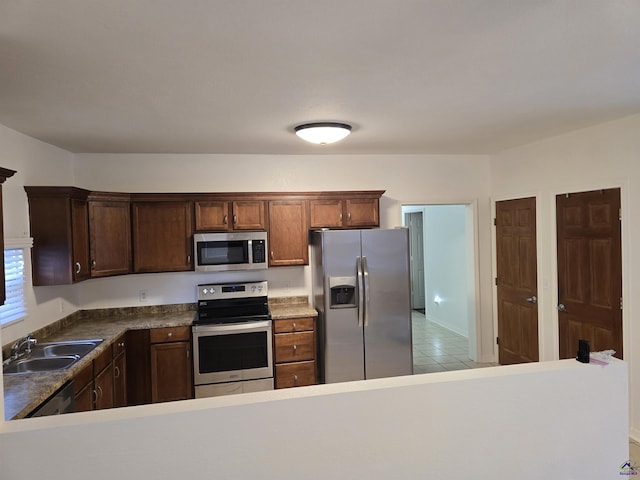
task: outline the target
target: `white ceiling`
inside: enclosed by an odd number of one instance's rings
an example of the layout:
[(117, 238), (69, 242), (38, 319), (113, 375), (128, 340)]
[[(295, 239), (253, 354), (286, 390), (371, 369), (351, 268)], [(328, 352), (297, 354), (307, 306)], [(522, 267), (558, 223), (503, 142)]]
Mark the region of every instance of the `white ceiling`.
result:
[[(301, 154), (324, 153), (489, 153), (568, 131), (640, 112), (640, 0), (0, 0), (0, 124), (73, 152), (225, 153)], [(308, 145), (293, 134), (294, 125), (312, 121), (341, 121), (353, 124), (353, 134), (341, 143), (327, 146)]]

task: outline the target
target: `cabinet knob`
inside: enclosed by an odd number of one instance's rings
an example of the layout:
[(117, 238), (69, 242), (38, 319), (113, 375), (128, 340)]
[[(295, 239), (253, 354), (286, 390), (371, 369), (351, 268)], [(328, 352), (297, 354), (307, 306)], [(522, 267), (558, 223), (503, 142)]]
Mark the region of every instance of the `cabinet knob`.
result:
[(76, 268), (75, 273), (78, 274), (81, 272), (81, 264), (78, 262), (76, 262), (75, 265)]
[(292, 329), (295, 330), (296, 330), (296, 324), (294, 321), (292, 324)]
[(168, 332), (167, 336), (170, 337), (174, 336), (173, 335), (173, 332)]
[(298, 383), (298, 377), (295, 373), (293, 376), (294, 381), (294, 385), (297, 385)]
[(293, 347), (293, 351), (296, 352), (297, 350), (297, 345), (294, 344)]
[(96, 261), (94, 260), (92, 260), (91, 265), (94, 270), (96, 267)]

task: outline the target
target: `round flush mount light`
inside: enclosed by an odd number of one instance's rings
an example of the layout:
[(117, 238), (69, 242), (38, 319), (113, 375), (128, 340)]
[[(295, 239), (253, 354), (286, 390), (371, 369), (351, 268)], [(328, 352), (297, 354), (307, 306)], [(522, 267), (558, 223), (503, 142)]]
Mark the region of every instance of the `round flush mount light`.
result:
[(323, 145), (337, 142), (343, 139), (351, 133), (352, 126), (344, 123), (330, 122), (316, 122), (299, 125), (295, 127), (295, 132), (297, 136), (311, 143)]

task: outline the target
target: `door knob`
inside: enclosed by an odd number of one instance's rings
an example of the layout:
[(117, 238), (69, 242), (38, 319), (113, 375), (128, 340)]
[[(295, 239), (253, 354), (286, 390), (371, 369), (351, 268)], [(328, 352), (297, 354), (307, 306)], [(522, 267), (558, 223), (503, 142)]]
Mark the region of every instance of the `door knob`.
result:
[(557, 310), (560, 312), (566, 312), (566, 306), (562, 303), (557, 306)]
[(537, 302), (537, 298), (535, 295), (527, 298), (526, 297), (526, 301), (531, 303), (536, 304)]

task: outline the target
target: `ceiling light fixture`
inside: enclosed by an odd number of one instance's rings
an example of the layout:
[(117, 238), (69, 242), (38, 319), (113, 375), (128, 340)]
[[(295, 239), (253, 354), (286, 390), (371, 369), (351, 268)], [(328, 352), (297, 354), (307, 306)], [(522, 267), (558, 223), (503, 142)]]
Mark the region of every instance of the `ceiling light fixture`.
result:
[(351, 133), (352, 126), (344, 123), (328, 122), (316, 122), (296, 126), (295, 131), (296, 135), (309, 142), (322, 145), (333, 143), (342, 140)]

